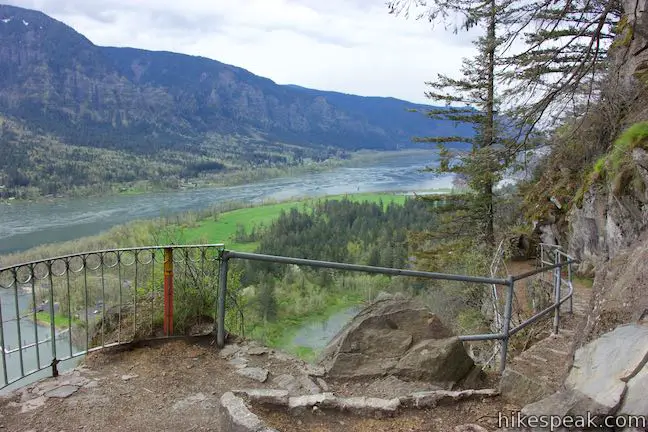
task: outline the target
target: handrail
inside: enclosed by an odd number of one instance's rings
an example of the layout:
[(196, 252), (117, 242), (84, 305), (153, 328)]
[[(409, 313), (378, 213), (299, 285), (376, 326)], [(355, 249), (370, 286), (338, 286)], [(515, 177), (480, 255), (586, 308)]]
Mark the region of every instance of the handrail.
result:
[(223, 256), (228, 259), (233, 258), (255, 261), (274, 262), (272, 263), (302, 265), (321, 268), (355, 271), (378, 274), (385, 274), (395, 276), (404, 276), (419, 277), (431, 279), (502, 285), (508, 285), (508, 280), (499, 278), (477, 277), (463, 275), (449, 274), (420, 271), (373, 266), (343, 263), (327, 261), (306, 259), (287, 257), (245, 252), (225, 251)]
[[(183, 290), (202, 290), (211, 303), (203, 306), (209, 313), (201, 311), (199, 319), (216, 311), (213, 317), (218, 347), (225, 344), (225, 317), (232, 307), (237, 308), (227, 289), (229, 260), (236, 259), (298, 265), (368, 273), (505, 286), (506, 290), (501, 299), (506, 301), (501, 319), (501, 328), (492, 333), (457, 336), (462, 342), (500, 341), (500, 371), (506, 366), (509, 339), (525, 327), (532, 325), (554, 311), (554, 332), (559, 331), (560, 307), (573, 298), (572, 265), (577, 262), (557, 247), (542, 245), (543, 252), (550, 249), (557, 260), (549, 264), (541, 255), (542, 268), (506, 278), (470, 276), (297, 258), (227, 250), (223, 243), (210, 244), (149, 246), (107, 249), (71, 254), (0, 267), (0, 389), (51, 366), (53, 376), (58, 374), (57, 364), (62, 360), (71, 359), (99, 349), (130, 342), (144, 328), (153, 335), (158, 318), (164, 322), (164, 338), (177, 337), (173, 327), (174, 293), (177, 301), (188, 301), (196, 296)], [(554, 271), (554, 303), (518, 325), (512, 326), (513, 297), (516, 282), (549, 271)], [(40, 356), (49, 344), (51, 351), (50, 357)], [(562, 278), (561, 269), (568, 267), (567, 279)], [(27, 314), (21, 312), (27, 304), (33, 305)], [(47, 321), (47, 329), (35, 324), (43, 320)], [(568, 288), (566, 294), (559, 292), (563, 283)]]
[(185, 249), (208, 248), (224, 248), (225, 244), (220, 243), (214, 244), (179, 245), (146, 246), (120, 248), (96, 250), (70, 254), (24, 262), (13, 265), (2, 267), (0, 267), (0, 272), (8, 270), (12, 268), (33, 265), (49, 261), (58, 261), (77, 257), (101, 254), (104, 253), (129, 252), (166, 249)]

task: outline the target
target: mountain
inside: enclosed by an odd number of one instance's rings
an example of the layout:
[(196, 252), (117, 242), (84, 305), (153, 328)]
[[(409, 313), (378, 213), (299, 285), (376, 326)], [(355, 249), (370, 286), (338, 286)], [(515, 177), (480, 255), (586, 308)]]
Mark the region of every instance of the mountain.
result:
[[(205, 58), (172, 53), (97, 46), (70, 27), (40, 12), (11, 6), (0, 5), (0, 125), (0, 147), (13, 146), (14, 163), (5, 159), (5, 168), (20, 169), (19, 161), (27, 140), (36, 148), (42, 148), (44, 142), (59, 146), (75, 146), (74, 154), (87, 152), (86, 159), (96, 148), (134, 155), (155, 155), (159, 163), (186, 164), (195, 157), (237, 166), (244, 159), (253, 164), (263, 163), (270, 159), (277, 163), (308, 157), (326, 156), (341, 150), (374, 149), (394, 149), (412, 145), (411, 138), (415, 136), (470, 134), (469, 128), (457, 128), (453, 123), (430, 120), (422, 114), (408, 112), (413, 109), (424, 110), (428, 107), (391, 98), (363, 97), (278, 84), (240, 68)], [(160, 159), (160, 153), (168, 154), (165, 160)]]

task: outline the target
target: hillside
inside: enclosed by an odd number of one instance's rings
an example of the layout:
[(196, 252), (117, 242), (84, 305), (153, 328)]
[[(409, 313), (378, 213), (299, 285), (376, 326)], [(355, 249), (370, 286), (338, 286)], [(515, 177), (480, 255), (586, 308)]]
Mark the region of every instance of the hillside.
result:
[[(77, 186), (107, 182), (125, 182), (150, 177), (152, 172), (161, 177), (190, 177), (202, 173), (269, 165), (299, 164), (305, 159), (324, 159), (358, 149), (390, 150), (410, 146), (412, 137), (447, 134), (469, 134), (467, 127), (456, 131), (453, 123), (436, 121), (408, 111), (427, 107), (391, 98), (362, 97), (281, 85), (240, 68), (205, 58), (172, 53), (97, 46), (70, 27), (40, 12), (0, 4), (0, 147), (7, 156), (0, 161), (0, 183), (7, 187), (42, 186), (42, 176), (52, 177), (43, 193), (51, 193)], [(67, 164), (48, 156), (52, 145), (68, 156)], [(124, 165), (131, 165), (134, 160), (138, 168), (122, 174)], [(102, 163), (101, 169), (91, 166), (98, 156)]]

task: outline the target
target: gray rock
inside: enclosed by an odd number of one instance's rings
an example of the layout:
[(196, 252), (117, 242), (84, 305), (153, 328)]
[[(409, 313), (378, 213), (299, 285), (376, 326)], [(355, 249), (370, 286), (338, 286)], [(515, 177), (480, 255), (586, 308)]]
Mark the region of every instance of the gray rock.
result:
[(78, 391), (79, 387), (72, 385), (63, 385), (45, 393), (44, 396), (50, 398), (66, 398), (70, 396)]
[(248, 350), (247, 354), (256, 356), (265, 354), (269, 353), (269, 349), (264, 347), (253, 347)]
[(647, 395), (648, 383), (648, 365), (645, 365), (642, 370), (627, 383), (627, 388), (623, 402), (617, 413), (617, 414), (628, 415), (635, 415), (648, 416), (648, 399)]
[(290, 410), (297, 410), (311, 408), (315, 406), (320, 407), (327, 408), (331, 408), (336, 406), (337, 398), (331, 393), (321, 393), (321, 394), (290, 397), (288, 405)]
[(233, 390), (233, 393), (237, 396), (242, 396), (253, 402), (264, 404), (283, 406), (288, 406), (289, 394), (288, 390), (270, 389), (242, 389), (240, 390)]
[(529, 416), (554, 415), (558, 416), (577, 415), (582, 415), (588, 412), (594, 414), (600, 414), (605, 415), (614, 413), (612, 408), (600, 404), (583, 394), (574, 389), (557, 392), (537, 402), (525, 406), (521, 411), (522, 415)]
[(309, 364), (305, 364), (301, 369), (304, 374), (309, 376), (316, 377), (324, 377), (326, 373), (326, 370), (322, 367)]
[(288, 374), (284, 374), (273, 378), (272, 383), (273, 385), (286, 390), (293, 396), (307, 394), (315, 394), (322, 393), (320, 389), (307, 375), (301, 375), (297, 377)]
[(368, 397), (349, 397), (347, 398), (337, 398), (337, 408), (343, 411), (347, 411), (357, 415), (368, 416), (372, 416), (378, 418), (389, 417), (394, 415), (397, 411), (400, 405), (400, 398), (384, 399)]
[(502, 374), (500, 381), (500, 391), (505, 396), (506, 400), (519, 406), (523, 406), (542, 399), (549, 396), (555, 392), (556, 388), (551, 386), (544, 380), (540, 376), (529, 374), (530, 376), (519, 372), (512, 368), (508, 367)]
[(322, 391), (327, 392), (329, 391), (329, 387), (327, 383), (321, 378), (317, 378), (316, 381), (317, 381), (317, 385), (321, 388)]
[(427, 340), (422, 341), (408, 351), (406, 355), (401, 358), (395, 368), (395, 373), (399, 376), (417, 380), (423, 380), (435, 383), (442, 386), (450, 386), (468, 375), (474, 366), (474, 363), (465, 350), (462, 342), (457, 338), (445, 338), (447, 339)]
[(605, 334), (576, 351), (573, 367), (565, 383), (566, 388), (578, 391), (602, 406), (609, 407), (611, 413), (618, 408), (625, 391), (626, 381), (638, 373), (648, 359), (648, 327), (634, 324), (618, 327), (613, 331)]
[(241, 347), (237, 344), (233, 344), (231, 345), (227, 345), (221, 349), (219, 353), (220, 357), (225, 359), (233, 357), (236, 354), (241, 351)]
[(220, 398), (219, 420), (221, 432), (269, 432), (274, 430), (266, 427), (260, 419), (256, 415), (249, 411), (242, 399), (236, 396), (231, 392), (227, 392)]
[(136, 374), (129, 374), (127, 375), (122, 375), (121, 378), (124, 381), (129, 381), (135, 378), (137, 378), (140, 376)]
[(419, 392), (400, 398), (401, 404), (408, 407), (422, 408), (435, 407), (438, 405), (452, 403), (462, 400), (477, 398), (495, 397), (499, 395), (498, 391), (494, 389), (482, 389), (478, 390), (471, 390), (455, 391), (439, 390)]
[(254, 367), (247, 367), (242, 369), (239, 369), (235, 372), (240, 375), (245, 377), (262, 383), (266, 381), (268, 377), (268, 370), (260, 368)]
[(87, 378), (83, 377), (79, 375), (73, 375), (68, 378), (64, 379), (61, 383), (61, 385), (71, 385), (80, 387), (84, 386), (90, 382), (91, 381)]
[(584, 416), (588, 415), (599, 416), (629, 414), (644, 415), (648, 414), (648, 402), (645, 396), (645, 390), (648, 386), (648, 373), (646, 365), (648, 358), (648, 327), (635, 324), (618, 327), (614, 330), (601, 336), (578, 350), (575, 355), (574, 364), (565, 383), (565, 389), (527, 406), (522, 409), (522, 414), (531, 415)]
[(459, 381), (471, 370), (473, 363), (458, 339), (452, 337), (450, 330), (428, 309), (416, 301), (393, 297), (375, 302), (360, 312), (327, 346), (320, 357), (319, 364), (324, 367), (330, 377), (337, 378), (375, 378), (391, 374), (411, 379), (433, 380), (446, 385)]
[(229, 364), (235, 368), (240, 369), (247, 367), (248, 361), (246, 358), (240, 357), (235, 357), (228, 361), (228, 365)]

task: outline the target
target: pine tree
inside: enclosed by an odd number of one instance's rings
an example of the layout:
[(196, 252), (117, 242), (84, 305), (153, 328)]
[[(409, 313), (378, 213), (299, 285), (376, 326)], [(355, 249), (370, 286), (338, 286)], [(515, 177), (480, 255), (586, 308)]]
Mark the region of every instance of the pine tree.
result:
[[(445, 107), (429, 110), (428, 117), (473, 125), (474, 137), (442, 136), (415, 138), (419, 142), (436, 143), (440, 148), (439, 172), (453, 173), (466, 179), (469, 190), (466, 196), (445, 197), (443, 202), (450, 203), (458, 224), (468, 230), (465, 234), (476, 235), (470, 228), (475, 227), (486, 245), (493, 247), (495, 243), (494, 214), (494, 188), (512, 157), (506, 150), (514, 146), (507, 137), (498, 117), (498, 50), (508, 39), (508, 32), (498, 35), (498, 29), (509, 24), (509, 3), (498, 4), (497, 0), (479, 1), (468, 0), (456, 1), (441, 0), (436, 2), (422, 15), (431, 21), (438, 19), (448, 20), (450, 16), (459, 16), (463, 21), (463, 28), (467, 30), (477, 26), (485, 26), (485, 34), (475, 42), (478, 52), (474, 58), (464, 60), (460, 79), (439, 74), (437, 80), (426, 83), (430, 88), (425, 95), (436, 102), (445, 102)], [(396, 0), (389, 3), (391, 14), (408, 13), (410, 5), (425, 4), (419, 1)], [(450, 150), (448, 143), (469, 143), (471, 148), (467, 151)]]

